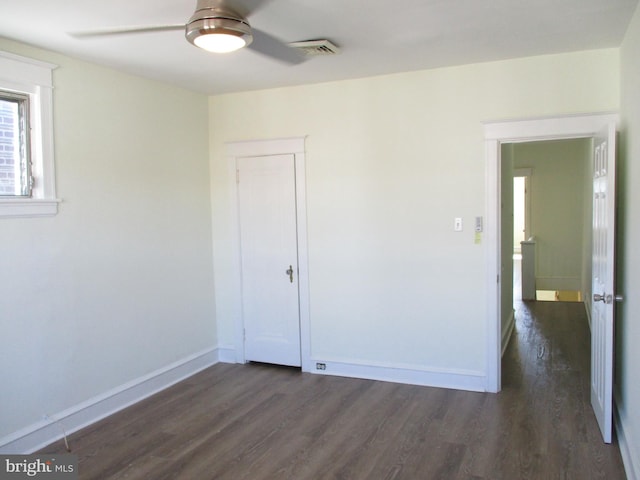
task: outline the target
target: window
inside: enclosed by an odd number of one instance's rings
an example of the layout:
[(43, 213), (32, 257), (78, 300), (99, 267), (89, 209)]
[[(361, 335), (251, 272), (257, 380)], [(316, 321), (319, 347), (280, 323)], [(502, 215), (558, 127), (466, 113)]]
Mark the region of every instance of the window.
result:
[(31, 197), (33, 180), (31, 173), (29, 129), (29, 96), (0, 90), (0, 196), (16, 196)]
[(55, 190), (53, 151), (52, 98), (52, 75), (53, 65), (0, 51), (0, 217), (16, 217), (48, 216), (56, 214), (59, 201), (56, 197)]

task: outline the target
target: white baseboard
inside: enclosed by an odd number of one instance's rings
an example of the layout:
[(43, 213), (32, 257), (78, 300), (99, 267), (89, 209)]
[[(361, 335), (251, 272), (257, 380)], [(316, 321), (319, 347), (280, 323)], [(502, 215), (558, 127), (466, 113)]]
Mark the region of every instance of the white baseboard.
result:
[(64, 433), (68, 435), (142, 400), (183, 380), (220, 361), (220, 354), (219, 349), (215, 348), (199, 352), (113, 389), (61, 412), (51, 415), (49, 419), (40, 421), (10, 435), (0, 439), (0, 453), (7, 454), (30, 454), (63, 437)]
[[(418, 366), (410, 365), (388, 364), (371, 365), (356, 361), (317, 359), (311, 359), (313, 368), (309, 372), (314, 374), (329, 375), (384, 381), (425, 386), (472, 391), (485, 391), (486, 378), (484, 372), (478, 371), (467, 371), (451, 369), (428, 369)], [(325, 370), (318, 369), (317, 364), (324, 364)]]
[(639, 446), (635, 444), (631, 438), (629, 430), (625, 428), (625, 424), (620, 417), (620, 413), (616, 405), (614, 409), (614, 413), (615, 429), (620, 451), (625, 469), (626, 475), (628, 480), (640, 480), (640, 459), (635, 452), (639, 451)]
[(218, 361), (222, 363), (237, 363), (236, 355), (236, 351), (234, 346), (219, 346), (218, 349)]
[(515, 312), (512, 308), (507, 324), (505, 328), (503, 328), (501, 342), (501, 357), (503, 356), (508, 345), (514, 330), (515, 326)]
[[(474, 391), (485, 391), (485, 372), (473, 371), (426, 369), (420, 366), (392, 364), (374, 364), (344, 359), (337, 360), (315, 359), (311, 358), (304, 362), (302, 372), (324, 375), (332, 375), (353, 378), (359, 378), (408, 384)], [(234, 346), (227, 346), (219, 348), (219, 361), (225, 363), (238, 363)], [(321, 371), (316, 368), (316, 363), (323, 363), (327, 369)]]

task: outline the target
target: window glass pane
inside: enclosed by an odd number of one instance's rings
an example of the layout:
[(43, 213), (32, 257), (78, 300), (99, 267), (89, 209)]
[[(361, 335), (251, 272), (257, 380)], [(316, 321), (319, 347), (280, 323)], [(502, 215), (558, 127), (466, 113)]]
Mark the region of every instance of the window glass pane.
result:
[(28, 96), (14, 94), (0, 91), (0, 196), (31, 196), (31, 179), (29, 155), (29, 148), (27, 120)]

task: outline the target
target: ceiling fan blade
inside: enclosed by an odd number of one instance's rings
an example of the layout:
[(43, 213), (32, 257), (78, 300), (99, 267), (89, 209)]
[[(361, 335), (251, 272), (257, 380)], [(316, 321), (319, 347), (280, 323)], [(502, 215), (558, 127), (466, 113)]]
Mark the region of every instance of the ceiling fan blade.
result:
[(106, 36), (129, 34), (145, 33), (184, 30), (186, 25), (182, 24), (174, 24), (172, 25), (146, 25), (118, 27), (108, 27), (82, 31), (67, 32), (71, 37), (82, 38)]
[(252, 27), (253, 41), (247, 48), (253, 50), (282, 62), (294, 65), (300, 64), (306, 60), (306, 57), (301, 53), (280, 40), (258, 29)]

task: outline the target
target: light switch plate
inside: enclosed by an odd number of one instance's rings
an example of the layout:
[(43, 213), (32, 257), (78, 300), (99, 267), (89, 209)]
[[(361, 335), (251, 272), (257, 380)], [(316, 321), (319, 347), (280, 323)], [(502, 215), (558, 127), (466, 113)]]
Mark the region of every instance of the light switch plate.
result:
[(459, 232), (461, 232), (463, 229), (463, 221), (461, 217), (458, 217), (454, 218), (454, 231)]

